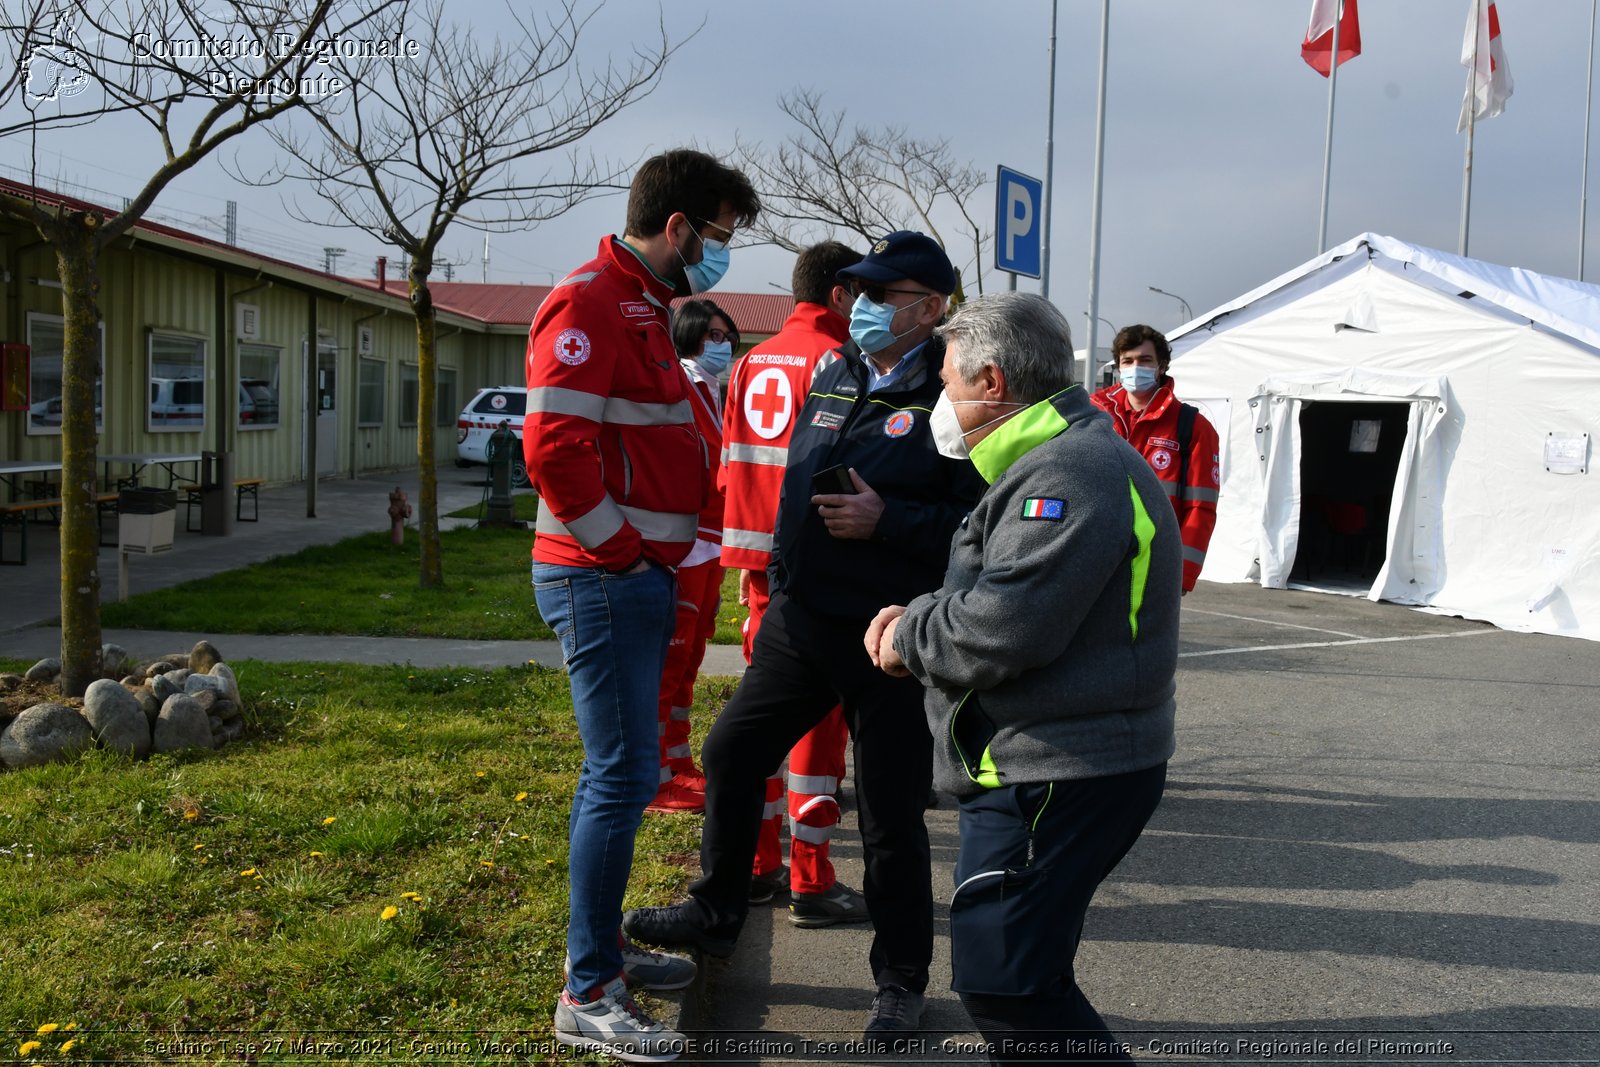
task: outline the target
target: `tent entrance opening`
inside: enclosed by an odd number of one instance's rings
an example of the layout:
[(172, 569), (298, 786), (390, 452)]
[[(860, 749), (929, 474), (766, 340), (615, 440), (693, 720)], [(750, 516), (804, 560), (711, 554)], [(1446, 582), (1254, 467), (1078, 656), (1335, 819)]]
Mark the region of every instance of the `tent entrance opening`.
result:
[(1322, 401), (1303, 403), (1299, 417), (1301, 502), (1300, 535), (1290, 579), (1321, 584), (1351, 583), (1365, 588), (1375, 580), (1385, 560), (1386, 534), (1399, 463), (1407, 434), (1407, 403)]

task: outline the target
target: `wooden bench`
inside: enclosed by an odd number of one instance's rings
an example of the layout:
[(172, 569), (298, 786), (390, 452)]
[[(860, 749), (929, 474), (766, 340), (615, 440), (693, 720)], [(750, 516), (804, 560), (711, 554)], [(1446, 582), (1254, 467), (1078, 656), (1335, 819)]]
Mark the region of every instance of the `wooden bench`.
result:
[[(233, 483), (236, 495), (236, 522), (259, 522), (259, 490), (263, 483), (263, 479), (253, 478), (251, 479), (235, 479)], [(178, 491), (184, 494), (184, 503), (186, 510), (185, 528), (187, 532), (198, 532), (199, 528), (194, 525), (194, 510), (202, 503), (202, 487), (197, 484), (184, 484), (177, 487)], [(242, 515), (243, 502), (248, 498), (252, 504), (252, 514), (248, 519)]]
[[(27, 563), (28, 529), (30, 521), (38, 512), (58, 510), (62, 502), (58, 499), (36, 499), (0, 505), (0, 564), (11, 565), (23, 565)], [(6, 559), (4, 551), (4, 530), (13, 526), (19, 528), (19, 550), (17, 559)]]
[[(30, 523), (39, 513), (52, 512), (52, 522), (59, 525), (59, 511), (63, 502), (58, 497), (15, 502), (0, 506), (0, 565), (23, 565), (27, 563), (28, 529)], [(118, 493), (100, 493), (92, 497), (97, 508), (98, 545), (103, 546), (115, 546), (118, 542), (114, 526), (110, 541), (106, 540), (105, 518), (108, 514), (114, 517), (117, 513)], [(19, 530), (19, 550), (17, 559), (4, 559), (3, 534), (5, 529), (14, 526)]]

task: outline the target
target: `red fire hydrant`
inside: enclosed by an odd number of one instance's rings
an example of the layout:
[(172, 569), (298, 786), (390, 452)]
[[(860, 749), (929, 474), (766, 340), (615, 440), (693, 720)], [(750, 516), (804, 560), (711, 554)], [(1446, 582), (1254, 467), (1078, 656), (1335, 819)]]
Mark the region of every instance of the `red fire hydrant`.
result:
[(405, 493), (400, 487), (396, 487), (389, 495), (388, 513), (392, 523), (391, 532), (392, 543), (397, 546), (403, 544), (403, 533), (405, 521), (412, 515), (412, 509), (407, 501)]

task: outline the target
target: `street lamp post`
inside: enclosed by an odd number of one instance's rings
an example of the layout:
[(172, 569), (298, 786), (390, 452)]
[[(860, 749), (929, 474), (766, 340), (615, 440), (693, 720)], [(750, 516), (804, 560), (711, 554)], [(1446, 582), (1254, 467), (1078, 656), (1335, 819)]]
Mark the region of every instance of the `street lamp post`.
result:
[(1169, 297), (1178, 301), (1182, 308), (1185, 316), (1183, 321), (1186, 322), (1193, 320), (1193, 313), (1188, 302), (1178, 295), (1159, 288), (1154, 286), (1148, 286), (1149, 290)]

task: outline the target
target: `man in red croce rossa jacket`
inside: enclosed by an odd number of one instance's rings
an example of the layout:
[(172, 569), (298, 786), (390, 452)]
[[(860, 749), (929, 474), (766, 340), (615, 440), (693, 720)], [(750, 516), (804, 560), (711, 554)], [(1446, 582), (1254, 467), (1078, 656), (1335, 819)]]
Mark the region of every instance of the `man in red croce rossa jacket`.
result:
[(683, 988), (695, 979), (694, 961), (633, 946), (621, 935), (621, 909), (642, 814), (658, 787), (657, 695), (676, 614), (675, 569), (693, 546), (711, 475), (692, 413), (690, 387), (670, 337), (668, 303), (676, 296), (706, 291), (725, 273), (735, 229), (753, 223), (760, 203), (746, 176), (701, 152), (679, 149), (646, 160), (631, 182), (624, 236), (603, 238), (596, 256), (560, 281), (535, 314), (528, 341), (524, 456), (539, 497), (531, 574), (539, 612), (560, 640), (584, 754), (569, 818), (567, 978), (555, 1012), (554, 1035), (561, 1043), (644, 1063), (675, 1059), (685, 1039), (644, 1014), (628, 991), (628, 981), (655, 989)]
[(1211, 423), (1197, 409), (1176, 399), (1168, 372), (1171, 355), (1165, 336), (1146, 324), (1124, 327), (1111, 344), (1119, 383), (1093, 394), (1091, 402), (1111, 415), (1117, 432), (1145, 457), (1165, 489), (1179, 520), (1183, 549), (1182, 592), (1192, 591), (1202, 568), (1215, 523), (1220, 481), (1219, 438)]
[[(837, 241), (827, 241), (807, 249), (798, 257), (790, 285), (797, 305), (778, 333), (741, 358), (730, 380), (723, 429), (723, 486), (726, 494), (722, 565), (741, 570), (740, 596), (751, 612), (743, 636), (747, 661), (768, 600), (768, 573), (776, 514), (794, 420), (804, 403), (819, 360), (848, 340), (849, 310), (854, 298), (835, 275), (863, 257)], [(796, 926), (815, 927), (869, 919), (863, 895), (837, 881), (829, 856), (829, 842), (840, 817), (836, 796), (844, 772), (848, 733), (841, 710), (837, 707), (789, 752), (787, 783), (781, 772), (769, 780), (752, 876), (750, 901), (761, 904), (780, 892), (790, 892), (790, 919)], [(790, 835), (790, 867), (784, 867), (779, 840), (786, 786)]]

